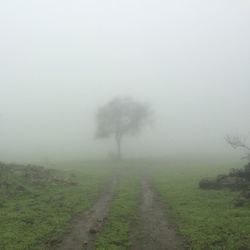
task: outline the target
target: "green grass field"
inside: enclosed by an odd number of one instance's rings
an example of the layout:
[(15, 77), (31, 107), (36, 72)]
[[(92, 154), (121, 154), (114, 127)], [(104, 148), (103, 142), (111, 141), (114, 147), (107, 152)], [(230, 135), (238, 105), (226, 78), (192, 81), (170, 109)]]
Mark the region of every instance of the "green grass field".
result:
[(6, 250), (35, 249), (46, 249), (52, 243), (61, 237), (64, 232), (70, 229), (70, 221), (73, 215), (90, 208), (105, 184), (107, 183), (111, 175), (111, 168), (108, 167), (102, 168), (81, 164), (80, 168), (78, 164), (71, 165), (73, 170), (68, 171), (54, 170), (52, 175), (61, 176), (66, 179), (72, 176), (77, 185), (66, 185), (63, 183), (32, 183), (24, 177), (13, 173), (9, 173), (8, 181), (14, 189), (19, 186), (23, 188), (20, 191), (14, 190), (9, 194), (0, 193), (0, 249)]
[(250, 206), (246, 205), (245, 207), (235, 208), (233, 202), (238, 193), (227, 190), (202, 190), (198, 188), (198, 183), (201, 178), (206, 177), (214, 177), (218, 174), (226, 173), (230, 168), (235, 166), (229, 164), (219, 165), (200, 164), (196, 165), (189, 164), (188, 166), (184, 165), (173, 165), (166, 168), (160, 167), (155, 168), (151, 171), (155, 188), (159, 193), (165, 205), (166, 214), (172, 217), (173, 221), (177, 223), (179, 232), (184, 235), (189, 245), (190, 249), (250, 249)]
[(143, 161), (127, 161), (121, 164), (108, 162), (70, 162), (56, 165), (52, 174), (68, 180), (73, 179), (75, 185), (66, 185), (65, 183), (35, 184), (27, 180), (24, 176), (16, 174), (9, 174), (8, 178), (11, 188), (8, 194), (0, 191), (0, 249), (7, 250), (45, 249), (62, 237), (65, 232), (70, 231), (70, 221), (73, 216), (91, 207), (104, 187), (110, 180), (113, 174), (118, 174), (118, 179), (113, 200), (111, 204), (109, 215), (105, 223), (102, 231), (97, 234), (96, 241), (96, 249), (122, 250), (129, 249), (130, 243), (130, 234), (137, 222), (140, 183), (139, 182), (141, 174), (150, 176), (153, 187), (160, 195), (166, 215), (177, 227), (178, 233), (184, 237), (190, 249), (250, 249), (250, 205), (246, 203), (245, 207), (234, 207), (233, 201), (238, 194), (227, 190), (202, 190), (198, 188), (198, 183), (201, 178), (208, 177), (214, 177), (218, 174), (226, 173), (231, 167), (239, 167), (233, 164), (210, 164), (206, 162), (192, 163), (187, 164), (174, 162)]

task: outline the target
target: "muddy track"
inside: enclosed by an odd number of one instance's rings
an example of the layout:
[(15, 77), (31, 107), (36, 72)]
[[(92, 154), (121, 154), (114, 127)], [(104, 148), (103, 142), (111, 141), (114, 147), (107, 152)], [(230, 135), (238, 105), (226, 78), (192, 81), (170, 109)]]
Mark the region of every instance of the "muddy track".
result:
[(103, 191), (101, 196), (90, 210), (77, 217), (73, 219), (72, 223), (73, 227), (69, 234), (65, 235), (62, 241), (56, 246), (52, 249), (61, 250), (80, 250), (84, 249), (89, 250), (95, 249), (94, 242), (95, 244), (96, 233), (100, 231), (108, 214), (110, 205), (112, 199), (114, 194), (114, 190), (116, 182), (116, 178), (115, 177), (109, 185), (107, 189)]
[(137, 230), (136, 237), (134, 237), (133, 243), (132, 250), (181, 250), (185, 249), (184, 245), (184, 241), (176, 234), (176, 231), (173, 225), (167, 221), (166, 215), (163, 211), (159, 196), (154, 192), (149, 183), (145, 178), (141, 182), (141, 199), (139, 207), (140, 213), (139, 224)]

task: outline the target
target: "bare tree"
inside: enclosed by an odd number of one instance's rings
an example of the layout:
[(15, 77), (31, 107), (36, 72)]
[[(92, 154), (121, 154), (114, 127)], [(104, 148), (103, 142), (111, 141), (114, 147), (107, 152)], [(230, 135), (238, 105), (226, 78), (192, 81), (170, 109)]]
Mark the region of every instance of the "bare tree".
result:
[(225, 138), (226, 142), (230, 145), (235, 149), (239, 148), (243, 148), (243, 149), (247, 150), (247, 153), (245, 157), (242, 157), (248, 160), (250, 163), (250, 148), (246, 143), (246, 137), (234, 136), (227, 135), (226, 137), (225, 135)]
[(114, 136), (116, 142), (117, 148), (117, 156), (120, 160), (121, 156), (121, 149), (122, 141), (123, 137), (129, 135), (133, 136), (139, 133), (143, 127), (147, 125), (151, 122), (152, 112), (151, 108), (147, 104), (141, 103), (136, 101), (131, 98), (116, 98), (99, 108), (96, 116), (97, 122), (97, 127), (96, 138), (108, 138)]

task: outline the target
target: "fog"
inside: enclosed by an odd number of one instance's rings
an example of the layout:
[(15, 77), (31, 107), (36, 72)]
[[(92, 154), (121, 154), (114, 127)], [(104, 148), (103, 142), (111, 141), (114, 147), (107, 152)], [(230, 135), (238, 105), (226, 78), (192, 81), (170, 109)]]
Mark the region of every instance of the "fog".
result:
[(125, 138), (123, 150), (126, 157), (132, 157), (180, 155), (190, 155), (231, 156), (240, 157), (241, 153), (232, 149), (225, 143), (224, 136), (228, 134), (249, 135), (250, 129), (250, 14), (250, 3), (246, 0), (233, 1), (227, 0), (213, 1), (184, 0), (180, 1), (140, 0), (133, 1), (109, 0), (105, 1), (91, 0), (58, 1), (54, 0), (35, 1), (27, 0), (22, 1), (10, 0), (0, 2), (0, 157), (3, 161), (33, 161), (96, 158), (105, 157), (116, 148), (113, 140), (95, 140), (94, 135), (96, 126), (95, 115), (98, 108), (116, 96), (130, 96), (139, 101), (149, 103), (154, 111), (154, 124), (141, 132), (139, 136)]

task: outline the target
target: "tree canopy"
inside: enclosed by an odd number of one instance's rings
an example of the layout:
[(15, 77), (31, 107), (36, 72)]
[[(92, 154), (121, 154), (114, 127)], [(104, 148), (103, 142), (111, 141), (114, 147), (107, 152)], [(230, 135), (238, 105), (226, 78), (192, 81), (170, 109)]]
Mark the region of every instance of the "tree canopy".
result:
[(152, 119), (152, 111), (149, 105), (134, 100), (134, 99), (128, 97), (126, 98), (116, 98), (112, 100), (103, 106), (99, 108), (96, 116), (97, 120), (97, 127), (96, 138), (108, 138), (114, 135), (117, 145), (117, 155), (120, 159), (121, 155), (121, 145), (123, 136), (128, 135), (133, 136), (139, 133), (141, 129), (150, 123)]

